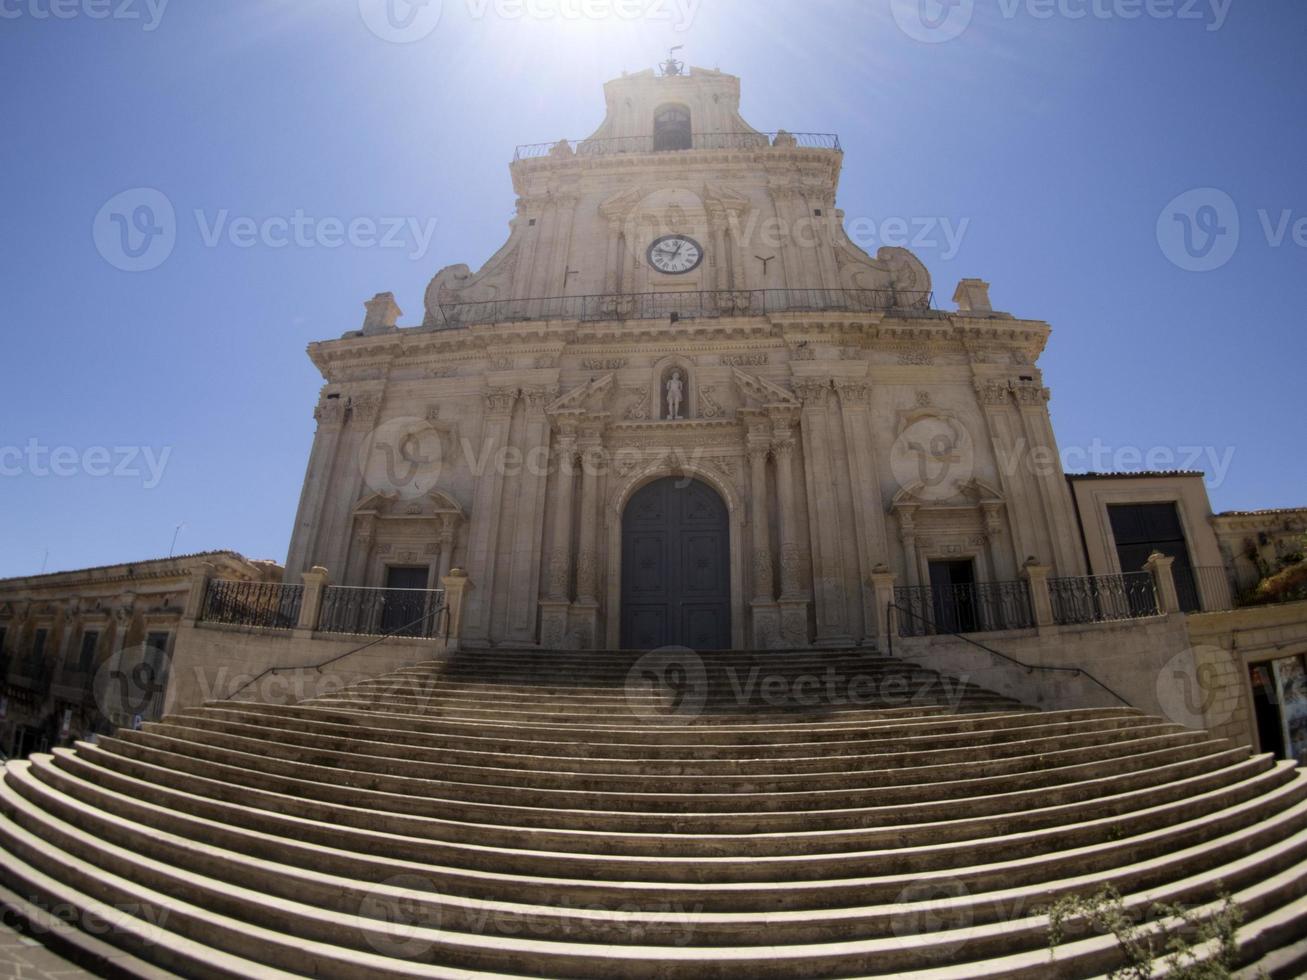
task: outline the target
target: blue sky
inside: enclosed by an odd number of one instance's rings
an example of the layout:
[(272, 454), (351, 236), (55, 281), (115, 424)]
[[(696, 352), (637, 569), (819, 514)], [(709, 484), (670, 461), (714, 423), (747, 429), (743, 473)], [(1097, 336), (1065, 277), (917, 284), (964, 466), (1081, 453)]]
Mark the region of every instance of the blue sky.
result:
[[(48, 0), (0, 0), (0, 78), (3, 82), (3, 407), (0, 430), (0, 577), (167, 555), (178, 524), (177, 553), (220, 547), (283, 560), (313, 431), (311, 412), (320, 382), (303, 348), (360, 326), (365, 298), (392, 289), (411, 324), (420, 322), (424, 285), (446, 263), (481, 264), (503, 241), (514, 202), (507, 169), (514, 145), (587, 135), (601, 120), (605, 79), (650, 66), (674, 43), (689, 61), (742, 76), (744, 116), (758, 128), (840, 133), (846, 156), (839, 206), (881, 232), (896, 217), (913, 227), (945, 308), (960, 277), (989, 279), (996, 308), (1051, 322), (1055, 333), (1043, 363), (1061, 448), (1128, 466), (1146, 457), (1210, 470), (1215, 509), (1307, 505), (1307, 459), (1302, 431), (1307, 195), (1307, 5), (1232, 0), (955, 0), (952, 8), (914, 0), (445, 0), (430, 34), (403, 44), (378, 37), (375, 0), (170, 0), (64, 0), (56, 18)], [(150, 271), (126, 272), (98, 215), (118, 193), (153, 188), (176, 210), (175, 246)], [(397, 248), (363, 240), (333, 248), (330, 220), (407, 220)], [(273, 247), (295, 214), (314, 221), (315, 236)], [(249, 246), (241, 220), (275, 223)], [(431, 8), (417, 8), (411, 33), (428, 28)]]

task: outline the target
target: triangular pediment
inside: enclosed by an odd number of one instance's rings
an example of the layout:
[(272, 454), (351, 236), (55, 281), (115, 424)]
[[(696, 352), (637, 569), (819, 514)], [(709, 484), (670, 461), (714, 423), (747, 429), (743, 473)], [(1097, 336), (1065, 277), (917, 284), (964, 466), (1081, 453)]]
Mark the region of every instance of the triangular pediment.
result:
[(747, 373), (737, 368), (732, 368), (733, 381), (746, 395), (765, 406), (781, 406), (793, 408), (801, 407), (799, 400), (790, 392), (780, 386), (756, 376)]

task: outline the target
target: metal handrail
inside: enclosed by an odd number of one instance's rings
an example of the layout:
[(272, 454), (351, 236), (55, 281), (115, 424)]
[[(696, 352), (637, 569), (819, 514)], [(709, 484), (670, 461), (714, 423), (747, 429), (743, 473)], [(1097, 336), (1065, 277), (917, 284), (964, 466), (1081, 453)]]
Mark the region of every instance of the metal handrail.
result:
[[(312, 669), (320, 674), (324, 668), (355, 654), (368, 649), (388, 639), (405, 636), (405, 632), (427, 619), (427, 613), (420, 618), (404, 625), (389, 633), (377, 636), (367, 643), (316, 664), (267, 668), (221, 700), (229, 701), (249, 687), (271, 674)], [(448, 642), (450, 625), (448, 605), (443, 605), (436, 611), (437, 619), (444, 619), (444, 632), (441, 638)]]
[[(1037, 670), (1053, 672), (1069, 673), (1086, 677), (1113, 697), (1128, 707), (1134, 707), (1130, 702), (1087, 670), (1079, 667), (1067, 667), (1043, 665), (1032, 665), (996, 650), (965, 635), (945, 630), (937, 630), (936, 635), (948, 635), (961, 640), (1011, 664), (1023, 669), (1029, 674)], [(915, 612), (891, 602), (886, 611), (888, 631), (889, 655), (893, 657), (893, 639), (896, 630), (892, 615), (896, 611), (915, 617)]]
[(588, 321), (648, 319), (681, 319), (763, 315), (792, 312), (886, 312), (924, 314), (933, 310), (934, 293), (926, 290), (813, 288), (803, 289), (700, 290), (537, 297), (443, 304), (438, 307), (443, 326), (451, 329), (476, 324), (553, 319)]
[(560, 140), (549, 143), (523, 144), (515, 148), (514, 161), (545, 158), (562, 152), (561, 148), (565, 143), (570, 154), (581, 156), (594, 156), (627, 153), (658, 153), (682, 150), (726, 150), (759, 149), (772, 147), (842, 151), (838, 135), (827, 133), (794, 133), (779, 131), (765, 132), (692, 133), (690, 147), (656, 148), (656, 136), (652, 134), (637, 136), (574, 140)]

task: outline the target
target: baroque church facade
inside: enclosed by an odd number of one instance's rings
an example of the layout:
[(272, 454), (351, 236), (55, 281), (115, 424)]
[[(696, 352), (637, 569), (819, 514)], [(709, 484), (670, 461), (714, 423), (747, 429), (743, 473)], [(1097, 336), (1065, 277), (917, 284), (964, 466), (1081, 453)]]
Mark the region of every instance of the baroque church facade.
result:
[(370, 300), (363, 329), (309, 347), (326, 381), (314, 414), (318, 424), (287, 562), (288, 579), (319, 565), (345, 586), (434, 587), (455, 566), (470, 579), (463, 635), (467, 644), (588, 648), (786, 648), (869, 644), (884, 627), (874, 599), (877, 575), (906, 586), (1016, 580), (1032, 559), (1063, 577), (1086, 573), (1070, 490), (1058, 463), (1039, 362), (1050, 326), (992, 310), (986, 282), (969, 278), (956, 286), (956, 311), (939, 311), (926, 267), (906, 248), (885, 247), (869, 256), (847, 237), (836, 201), (843, 154), (836, 136), (755, 130), (740, 116), (738, 77), (674, 63), (607, 83), (603, 124), (586, 140), (520, 147), (509, 168), (518, 203), (507, 242), (477, 271), (453, 264), (431, 279), (421, 325), (402, 327), (393, 294)]

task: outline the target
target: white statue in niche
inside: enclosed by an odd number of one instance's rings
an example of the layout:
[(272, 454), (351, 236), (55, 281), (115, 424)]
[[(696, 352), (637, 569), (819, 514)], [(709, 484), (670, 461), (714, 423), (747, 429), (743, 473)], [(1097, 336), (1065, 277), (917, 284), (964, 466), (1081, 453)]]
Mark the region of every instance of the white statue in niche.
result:
[(683, 400), (684, 387), (679, 370), (674, 370), (671, 377), (667, 383), (666, 399), (668, 413), (666, 417), (670, 420), (677, 420), (681, 419), (680, 410)]

